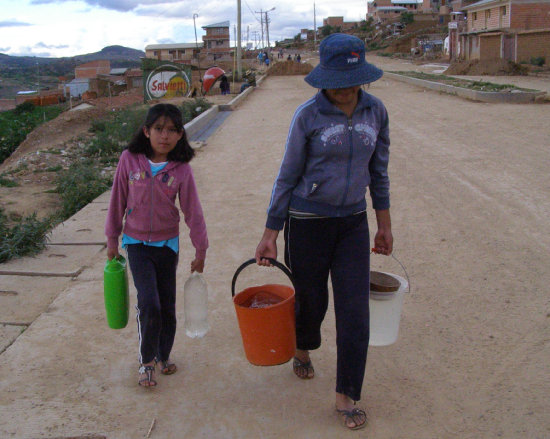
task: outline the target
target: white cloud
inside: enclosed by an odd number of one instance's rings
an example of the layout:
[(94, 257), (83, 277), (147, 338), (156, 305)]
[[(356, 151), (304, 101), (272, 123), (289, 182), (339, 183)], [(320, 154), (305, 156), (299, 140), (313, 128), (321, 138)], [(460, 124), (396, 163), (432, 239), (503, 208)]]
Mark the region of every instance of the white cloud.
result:
[[(233, 39), (237, 15), (237, 2), (233, 0), (39, 0), (0, 0), (0, 9), (9, 11), (11, 18), (0, 20), (0, 39), (8, 54), (42, 55), (59, 57), (70, 56), (99, 51), (105, 46), (117, 44), (141, 50), (148, 44), (167, 42), (196, 42), (193, 24), (193, 14), (198, 14), (196, 21), (197, 37), (200, 43), (205, 32), (202, 26), (229, 20), (231, 27), (230, 32)], [(302, 28), (313, 29), (313, 0), (241, 0), (242, 40), (254, 41), (254, 34), (259, 41), (261, 32), (259, 11), (265, 11), (275, 7), (269, 14), (269, 32), (271, 44), (283, 38), (289, 38), (299, 33)], [(323, 18), (334, 15), (343, 16), (347, 22), (366, 18), (367, 2), (363, 0), (346, 0), (338, 2), (331, 0), (316, 0), (317, 26), (321, 26)], [(40, 41), (45, 47), (38, 46)]]

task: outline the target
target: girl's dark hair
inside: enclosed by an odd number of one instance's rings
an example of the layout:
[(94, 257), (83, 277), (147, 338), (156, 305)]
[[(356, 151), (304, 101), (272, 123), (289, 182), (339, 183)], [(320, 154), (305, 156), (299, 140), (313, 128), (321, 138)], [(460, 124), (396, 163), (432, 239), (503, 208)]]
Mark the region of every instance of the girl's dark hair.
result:
[(174, 148), (168, 155), (167, 160), (187, 163), (194, 157), (195, 152), (191, 147), (187, 139), (183, 124), (183, 119), (181, 111), (173, 104), (161, 104), (153, 105), (148, 111), (144, 124), (135, 134), (129, 143), (127, 149), (132, 153), (143, 153), (149, 158), (153, 158), (153, 150), (149, 138), (146, 137), (143, 131), (144, 127), (150, 129), (157, 120), (163, 116), (169, 118), (173, 123), (178, 132), (182, 132), (183, 135)]

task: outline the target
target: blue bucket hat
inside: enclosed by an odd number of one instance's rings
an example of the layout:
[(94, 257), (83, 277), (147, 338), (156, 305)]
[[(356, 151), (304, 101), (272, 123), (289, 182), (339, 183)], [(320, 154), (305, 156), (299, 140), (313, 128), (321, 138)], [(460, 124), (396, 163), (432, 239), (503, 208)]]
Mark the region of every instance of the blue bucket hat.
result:
[(320, 63), (305, 77), (305, 81), (312, 86), (319, 89), (330, 89), (345, 88), (370, 83), (376, 81), (383, 75), (383, 71), (365, 60), (365, 47), (363, 41), (354, 36), (340, 33), (335, 33), (323, 39), (320, 45)]

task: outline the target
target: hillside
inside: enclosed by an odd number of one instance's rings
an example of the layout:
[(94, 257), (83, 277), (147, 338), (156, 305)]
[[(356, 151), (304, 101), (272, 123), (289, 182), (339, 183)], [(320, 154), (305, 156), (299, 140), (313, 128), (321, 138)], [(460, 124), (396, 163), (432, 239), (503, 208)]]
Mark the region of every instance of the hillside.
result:
[(30, 89), (36, 89), (39, 83), (41, 87), (49, 87), (57, 85), (59, 76), (74, 77), (74, 68), (81, 64), (96, 60), (110, 60), (112, 68), (121, 67), (137, 67), (141, 65), (140, 58), (146, 56), (143, 51), (116, 45), (104, 47), (98, 52), (60, 58), (45, 58), (25, 56), (21, 57), (11, 56), (0, 53), (0, 98), (13, 98), (18, 90)]

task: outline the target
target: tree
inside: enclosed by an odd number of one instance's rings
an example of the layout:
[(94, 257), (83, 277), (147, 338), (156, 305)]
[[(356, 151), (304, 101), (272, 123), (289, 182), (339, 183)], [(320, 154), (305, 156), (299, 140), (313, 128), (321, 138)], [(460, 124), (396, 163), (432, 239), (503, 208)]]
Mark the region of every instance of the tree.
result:
[(411, 12), (403, 12), (401, 15), (400, 20), (402, 24), (406, 25), (411, 23), (414, 22), (414, 14)]
[(321, 32), (323, 37), (325, 37), (333, 33), (334, 31), (333, 27), (329, 25), (325, 25), (327, 26), (323, 26)]

